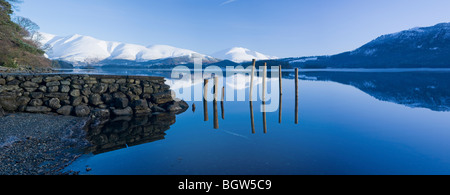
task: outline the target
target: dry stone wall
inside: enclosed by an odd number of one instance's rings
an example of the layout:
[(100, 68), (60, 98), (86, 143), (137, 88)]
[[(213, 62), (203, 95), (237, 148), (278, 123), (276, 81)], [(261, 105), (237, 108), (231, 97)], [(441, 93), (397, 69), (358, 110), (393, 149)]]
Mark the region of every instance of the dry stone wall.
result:
[(62, 115), (71, 115), (80, 117), (95, 116), (101, 117), (149, 114), (153, 112), (184, 112), (189, 106), (183, 101), (174, 101), (170, 88), (162, 77), (96, 75), (47, 74), (22, 75), (18, 74), (4, 74), (0, 76), (0, 116), (6, 112), (51, 113), (56, 113)]

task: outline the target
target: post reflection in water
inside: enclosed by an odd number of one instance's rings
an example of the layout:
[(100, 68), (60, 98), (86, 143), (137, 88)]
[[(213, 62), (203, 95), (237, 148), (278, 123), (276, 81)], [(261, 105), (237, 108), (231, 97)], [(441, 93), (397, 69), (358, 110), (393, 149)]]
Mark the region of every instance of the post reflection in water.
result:
[(253, 101), (250, 101), (250, 108), (251, 122), (252, 134), (255, 134), (256, 133), (255, 128), (254, 118), (253, 107)]
[(299, 106), (298, 104), (299, 98), (298, 94), (299, 90), (298, 86), (299, 84), (299, 75), (298, 68), (296, 68), (295, 71), (295, 124), (298, 124), (298, 106)]
[(263, 106), (263, 112), (262, 110), (263, 117), (263, 124), (264, 134), (267, 134), (267, 127), (266, 112), (266, 107), (265, 103), (266, 105), (265, 101), (262, 102)]
[(214, 98), (213, 102), (214, 118), (214, 129), (219, 129), (219, 124), (218, 107), (217, 103), (219, 90), (218, 89), (219, 78), (218, 77), (214, 77)]
[(213, 100), (213, 104), (214, 116), (214, 129), (219, 129), (219, 122), (218, 109), (217, 100)]
[(280, 92), (279, 99), (279, 121), (278, 121), (280, 125), (282, 122), (282, 95)]
[(222, 94), (221, 105), (221, 109), (222, 119), (225, 120), (224, 104), (225, 98), (225, 87), (223, 87), (222, 90)]

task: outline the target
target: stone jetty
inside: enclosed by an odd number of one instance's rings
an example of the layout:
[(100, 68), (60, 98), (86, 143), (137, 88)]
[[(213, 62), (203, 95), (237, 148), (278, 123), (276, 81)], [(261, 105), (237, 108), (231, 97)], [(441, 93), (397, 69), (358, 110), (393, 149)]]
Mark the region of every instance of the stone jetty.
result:
[(165, 112), (180, 113), (185, 111), (189, 106), (183, 101), (176, 101), (173, 97), (169, 86), (165, 84), (164, 77), (134, 76), (94, 75), (58, 74), (2, 74), (0, 77), (0, 116), (6, 113), (24, 112), (29, 113), (53, 113), (61, 115), (70, 115), (80, 117), (85, 117), (90, 116), (99, 117), (141, 115), (146, 115), (157, 112)]

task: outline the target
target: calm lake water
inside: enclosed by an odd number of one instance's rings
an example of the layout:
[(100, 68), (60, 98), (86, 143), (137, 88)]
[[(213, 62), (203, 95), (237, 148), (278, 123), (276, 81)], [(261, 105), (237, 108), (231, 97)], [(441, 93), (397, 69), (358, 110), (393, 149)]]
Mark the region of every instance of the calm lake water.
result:
[[(66, 169), (79, 171), (83, 174), (124, 174), (128, 175), (213, 174), (248, 174), (252, 175), (279, 174), (283, 175), (304, 174), (450, 174), (450, 71), (425, 71), (316, 71), (300, 72), (298, 107), (298, 124), (296, 124), (295, 82), (293, 71), (286, 71), (283, 75), (283, 94), (281, 98), (281, 113), (279, 107), (278, 78), (268, 78), (268, 84), (267, 107), (271, 112), (261, 113), (262, 102), (260, 98), (252, 103), (251, 109), (249, 100), (249, 83), (240, 81), (235, 86), (231, 78), (249, 78), (242, 74), (220, 79), (219, 90), (225, 85), (225, 92), (234, 91), (235, 95), (225, 96), (226, 102), (212, 102), (212, 93), (207, 103), (193, 99), (187, 101), (191, 108), (184, 113), (177, 115), (150, 116), (141, 118), (120, 118), (88, 133), (94, 144), (89, 153), (83, 156)], [(125, 73), (114, 71), (101, 71), (97, 73), (154, 75), (167, 77), (168, 82), (181, 97), (185, 91), (177, 90), (181, 84), (170, 79), (170, 72), (159, 71), (131, 70)], [(193, 83), (191, 96), (202, 95), (203, 81)], [(255, 81), (254, 94), (258, 95), (263, 81), (259, 78)], [(229, 97), (240, 98), (238, 94), (245, 94), (244, 101), (229, 101)], [(102, 147), (94, 145), (99, 141), (103, 142)], [(271, 104), (276, 105), (276, 109), (269, 108)], [(92, 171), (85, 172), (88, 166)], [(191, 109), (195, 103), (195, 112)]]

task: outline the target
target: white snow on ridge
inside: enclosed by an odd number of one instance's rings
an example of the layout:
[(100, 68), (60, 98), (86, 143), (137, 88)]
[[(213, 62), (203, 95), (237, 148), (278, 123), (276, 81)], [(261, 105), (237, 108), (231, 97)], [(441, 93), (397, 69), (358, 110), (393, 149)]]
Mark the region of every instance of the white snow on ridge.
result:
[(319, 58), (315, 57), (307, 57), (309, 58), (304, 58), (295, 60), (289, 61), (290, 64), (295, 63), (303, 63), (309, 61), (315, 61)]
[(205, 58), (210, 58), (210, 57), (190, 50), (177, 48), (175, 47), (164, 45), (155, 45), (146, 47), (141, 45), (99, 40), (89, 36), (78, 35), (78, 34), (67, 36), (58, 36), (41, 32), (41, 45), (49, 45), (52, 49), (45, 54), (51, 59), (63, 60), (77, 64), (77, 63), (96, 62), (104, 60), (114, 60), (121, 59), (141, 62), (145, 61), (168, 58), (187, 56), (192, 57), (193, 55)]
[(167, 58), (167, 56), (172, 57), (188, 56), (191, 57), (194, 55), (199, 55), (204, 58), (207, 55), (200, 54), (196, 52), (189, 50), (185, 49), (181, 49), (170, 46), (164, 45), (154, 45), (146, 47), (148, 49), (141, 52), (140, 55), (141, 59), (156, 59)]
[(277, 57), (265, 55), (258, 52), (252, 51), (246, 48), (240, 47), (234, 47), (234, 48), (223, 50), (215, 53), (210, 56), (221, 59), (226, 59), (234, 62), (239, 63), (250, 61), (252, 61), (252, 59), (260, 60), (277, 59)]
[(134, 44), (130, 44), (118, 42), (100, 40), (89, 36), (78, 35), (78, 34), (67, 36), (59, 36), (45, 33), (41, 33), (40, 41), (42, 45), (46, 45), (50, 49), (46, 52), (46, 56), (50, 59), (55, 60), (62, 60), (67, 61), (75, 65), (88, 64), (93, 64), (105, 60), (127, 60), (139, 62), (144, 62), (152, 60), (182, 57), (190, 57), (188, 58), (199, 57), (207, 61), (213, 62), (218, 60), (214, 58), (223, 59), (227, 59), (239, 63), (250, 61), (253, 59), (260, 60), (277, 59), (277, 57), (265, 55), (242, 47), (236, 47), (218, 52), (212, 55), (213, 57), (198, 53), (191, 50), (178, 48), (166, 45), (155, 45), (145, 46)]

